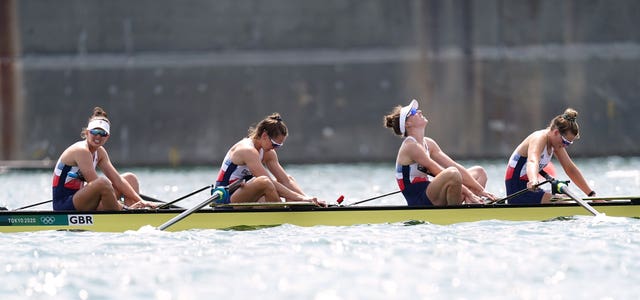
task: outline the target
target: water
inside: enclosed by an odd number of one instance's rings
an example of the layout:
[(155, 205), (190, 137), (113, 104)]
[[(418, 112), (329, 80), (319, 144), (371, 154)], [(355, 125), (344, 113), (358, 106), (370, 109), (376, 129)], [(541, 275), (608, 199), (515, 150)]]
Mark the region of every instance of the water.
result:
[[(640, 288), (640, 219), (577, 217), (566, 221), (534, 222), (509, 222), (492, 220), (443, 226), (430, 224), (390, 224), (337, 227), (301, 227), (286, 225), (250, 231), (194, 230), (179, 232), (160, 232), (147, 228), (123, 233), (49, 232), (0, 234), (1, 299), (196, 299), (200, 298), (323, 299), (636, 299)], [(286, 166), (308, 192), (331, 202), (342, 194), (348, 203), (396, 190), (391, 164)], [(600, 196), (640, 195), (640, 158), (610, 158), (575, 160)], [(215, 174), (208, 168), (185, 169), (134, 169), (142, 181), (142, 192), (164, 200), (171, 200), (207, 185)], [(50, 194), (50, 170), (0, 173), (0, 206), (14, 208), (46, 200)], [(464, 165), (479, 164), (485, 166), (491, 178), (487, 189), (504, 197), (503, 181), (504, 161), (474, 161)], [(370, 202), (381, 205), (402, 204), (401, 196), (394, 195)], [(195, 205), (207, 196), (203, 193), (181, 202), (185, 206)], [(559, 171), (558, 178), (566, 178)]]

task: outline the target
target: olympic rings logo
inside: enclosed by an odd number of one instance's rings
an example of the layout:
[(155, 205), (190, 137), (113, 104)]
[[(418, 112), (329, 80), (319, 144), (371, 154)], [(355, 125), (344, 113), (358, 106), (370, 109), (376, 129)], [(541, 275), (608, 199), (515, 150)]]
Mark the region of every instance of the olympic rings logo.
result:
[(48, 225), (54, 224), (55, 220), (55, 217), (53, 216), (44, 216), (40, 218), (40, 220), (43, 224)]

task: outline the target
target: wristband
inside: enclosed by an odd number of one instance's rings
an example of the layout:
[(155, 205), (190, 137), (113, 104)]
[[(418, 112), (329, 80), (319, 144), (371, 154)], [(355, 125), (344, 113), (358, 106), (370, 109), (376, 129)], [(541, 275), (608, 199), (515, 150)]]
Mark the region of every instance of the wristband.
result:
[(590, 197), (592, 197), (596, 195), (596, 192), (592, 190), (587, 196)]

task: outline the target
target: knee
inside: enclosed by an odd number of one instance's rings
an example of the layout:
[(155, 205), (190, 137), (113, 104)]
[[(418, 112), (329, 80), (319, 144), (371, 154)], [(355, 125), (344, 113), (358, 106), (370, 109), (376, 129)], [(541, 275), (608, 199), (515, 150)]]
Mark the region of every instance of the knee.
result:
[(453, 183), (457, 184), (461, 184), (462, 182), (462, 176), (457, 168), (453, 167), (449, 167), (442, 171), (446, 177), (447, 180)]
[(468, 169), (470, 174), (480, 183), (484, 185), (486, 183), (488, 176), (486, 171), (483, 167), (479, 166), (474, 166)]
[(98, 187), (98, 189), (102, 191), (104, 190), (112, 192), (114, 191), (111, 181), (107, 178), (103, 177), (99, 177), (99, 178), (93, 181), (92, 184)]
[(136, 184), (138, 183), (138, 179), (136, 175), (135, 174), (130, 172), (126, 172), (126, 173), (121, 174), (121, 177), (125, 180), (131, 184)]
[(479, 166), (474, 166), (470, 168), (469, 167), (469, 172), (475, 175), (482, 176), (486, 177), (487, 176), (487, 172), (486, 171), (483, 167)]
[(251, 181), (254, 181), (254, 184), (262, 190), (275, 190), (275, 186), (272, 181), (268, 176), (260, 176), (255, 178)]
[(126, 179), (133, 179), (137, 180), (137, 176), (133, 173), (129, 172), (124, 172), (126, 173), (122, 173), (121, 176)]

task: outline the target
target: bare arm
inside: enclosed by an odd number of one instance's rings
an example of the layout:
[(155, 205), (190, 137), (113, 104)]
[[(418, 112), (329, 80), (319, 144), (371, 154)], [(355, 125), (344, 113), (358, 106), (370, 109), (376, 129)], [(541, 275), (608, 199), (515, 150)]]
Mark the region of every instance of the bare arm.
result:
[(267, 167), (277, 180), (274, 183), (278, 192), (283, 197), (288, 201), (309, 201), (321, 206), (326, 206), (325, 201), (320, 201), (315, 197), (309, 196), (305, 194), (292, 176), (288, 174), (280, 164), (275, 151), (268, 151), (264, 156), (264, 161)]
[(435, 176), (442, 172), (445, 169), (435, 161), (426, 153), (424, 148), (419, 144), (411, 140), (403, 143), (399, 151), (398, 158), (398, 162), (403, 165), (407, 165), (411, 164), (415, 162), (424, 167), (432, 174)]
[(579, 187), (584, 193), (588, 195), (592, 190), (583, 175), (579, 169), (571, 159), (568, 154), (565, 148), (555, 149), (556, 156), (568, 177), (573, 181), (575, 185)]
[[(443, 166), (433, 159), (433, 150), (430, 144), (429, 147), (429, 155), (426, 153), (424, 148), (419, 144), (413, 141), (405, 141), (401, 147), (398, 157), (398, 161), (400, 164), (407, 165), (413, 163), (414, 161), (426, 168), (432, 174), (436, 176), (444, 170)], [(481, 199), (473, 194), (468, 188), (463, 185), (461, 187), (461, 194), (466, 203), (482, 203)]]
[[(261, 161), (257, 150), (248, 148), (239, 148), (234, 153), (232, 159), (236, 164), (242, 164), (246, 165), (254, 176), (266, 176), (271, 178), (269, 173)], [(305, 195), (289, 188), (277, 180), (272, 180), (279, 195), (289, 201), (311, 201), (311, 199)], [(264, 158), (268, 163), (270, 155), (269, 153), (274, 151), (267, 151), (264, 155)], [(283, 174), (278, 174), (281, 178)], [(286, 175), (283, 169), (282, 173)]]
[(427, 142), (432, 159), (436, 161), (439, 164), (444, 167), (455, 167), (459, 171), (462, 176), (463, 185), (467, 188), (474, 194), (481, 196), (487, 196), (491, 199), (493, 196), (485, 191), (483, 186), (475, 180), (465, 167), (461, 165), (449, 157), (446, 153), (442, 151), (438, 144), (432, 139), (428, 138), (425, 138), (426, 142)]
[(534, 189), (534, 186), (538, 184), (539, 162), (540, 157), (546, 145), (547, 141), (547, 136), (545, 130), (533, 132), (528, 138), (527, 159), (526, 171), (529, 181), (526, 186), (531, 189)]
[(63, 162), (68, 165), (77, 165), (82, 176), (87, 183), (94, 181), (99, 177), (93, 165), (93, 159), (91, 153), (88, 149), (80, 147), (75, 147), (70, 150), (70, 157), (73, 162), (68, 162), (63, 156)]
[(289, 175), (280, 164), (275, 151), (268, 151), (264, 156), (264, 161), (267, 168), (271, 173), (275, 177), (276, 181), (280, 183), (289, 189), (295, 192), (303, 195), (305, 194), (292, 176)]
[(101, 147), (97, 149), (99, 158), (98, 165), (107, 178), (109, 179), (114, 187), (124, 194), (125, 200), (129, 200), (129, 203), (124, 203), (129, 206), (134, 206), (137, 202), (144, 203), (144, 202), (127, 181), (122, 178), (121, 176), (112, 164), (107, 153), (105, 149)]

